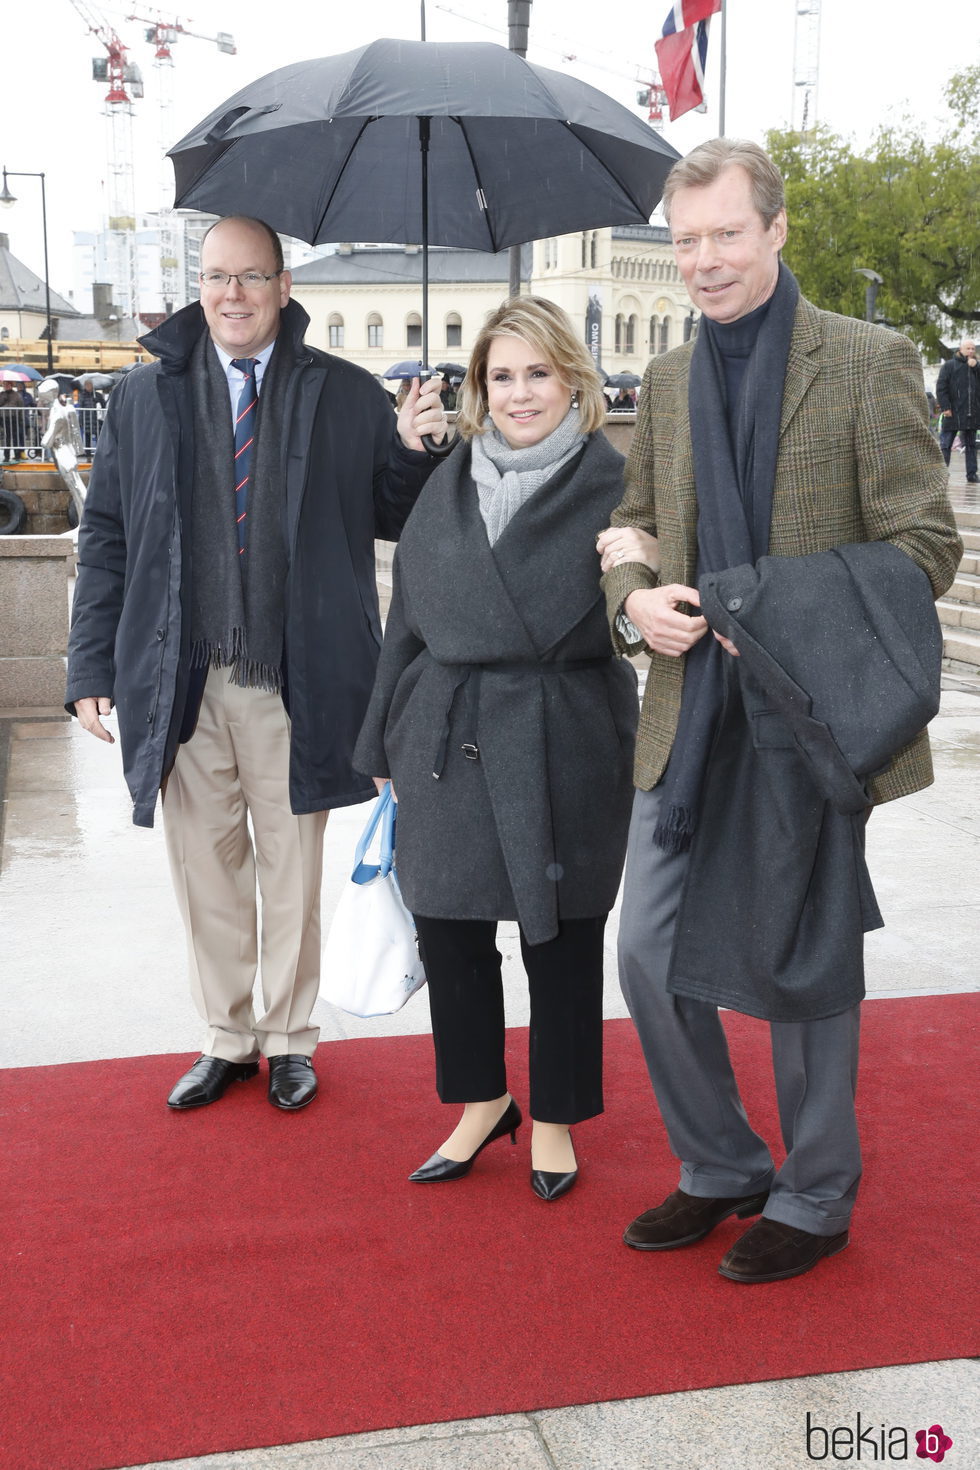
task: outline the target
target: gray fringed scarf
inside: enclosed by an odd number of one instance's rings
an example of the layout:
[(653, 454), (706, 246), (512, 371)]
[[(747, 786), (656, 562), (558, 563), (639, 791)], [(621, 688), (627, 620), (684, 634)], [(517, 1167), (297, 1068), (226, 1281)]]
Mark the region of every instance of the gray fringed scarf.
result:
[(489, 427), (484, 434), (474, 436), (471, 447), (471, 473), (477, 487), (480, 513), (491, 545), (495, 543), (516, 511), (584, 445), (588, 436), (582, 431), (579, 410), (573, 406), (553, 432), (535, 445), (514, 449), (510, 447), (488, 417), (486, 421)]
[(191, 538), (193, 563), (191, 633), (191, 661), (194, 666), (232, 667), (231, 681), (243, 687), (258, 687), (278, 693), (282, 686), (284, 595), (287, 561), (281, 518), (283, 487), (280, 454), (284, 403), (289, 374), (288, 356), (277, 347), (268, 360), (258, 401), (244, 555), (239, 556), (233, 488), (234, 441), (227, 378), (207, 331), (192, 351), (189, 373), (194, 413), (195, 453)]

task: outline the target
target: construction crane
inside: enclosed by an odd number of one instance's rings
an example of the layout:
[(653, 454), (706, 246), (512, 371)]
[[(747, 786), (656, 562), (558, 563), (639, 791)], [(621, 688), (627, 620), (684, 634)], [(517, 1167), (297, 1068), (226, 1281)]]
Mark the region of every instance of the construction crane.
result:
[(146, 15), (131, 13), (126, 19), (146, 25), (145, 39), (154, 49), (154, 68), (158, 85), (159, 111), (159, 154), (161, 161), (161, 200), (159, 223), (161, 286), (165, 312), (169, 314), (178, 298), (180, 287), (180, 262), (178, 240), (171, 203), (172, 179), (166, 155), (176, 140), (173, 127), (174, 81), (172, 48), (180, 37), (189, 37), (214, 43), (220, 52), (231, 55), (237, 54), (233, 36), (222, 31), (214, 35), (205, 35), (189, 29), (190, 22), (176, 18), (170, 18), (155, 10)]
[(664, 129), (664, 109), (667, 103), (667, 95), (658, 76), (654, 81), (643, 87), (637, 93), (637, 106), (647, 106), (648, 112), (647, 120), (655, 131), (662, 133)]
[(138, 276), (136, 252), (133, 152), (133, 101), (143, 97), (142, 78), (138, 67), (128, 61), (128, 49), (103, 15), (85, 0), (69, 0), (89, 32), (99, 39), (107, 55), (92, 59), (92, 80), (108, 84), (105, 102), (108, 171), (106, 206), (110, 256), (109, 269), (113, 280), (125, 284), (127, 292), (126, 311), (133, 317), (138, 316)]
[(817, 104), (818, 100), (821, 0), (796, 0), (795, 8), (793, 126), (804, 146), (812, 141), (818, 120)]

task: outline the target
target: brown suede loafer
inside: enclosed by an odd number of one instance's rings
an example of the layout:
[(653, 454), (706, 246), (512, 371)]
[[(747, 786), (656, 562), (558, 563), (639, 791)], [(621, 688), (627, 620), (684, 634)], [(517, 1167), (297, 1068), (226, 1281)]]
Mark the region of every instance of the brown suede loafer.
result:
[(807, 1272), (820, 1260), (842, 1251), (849, 1243), (848, 1231), (830, 1236), (819, 1235), (764, 1217), (753, 1224), (739, 1239), (724, 1257), (718, 1269), (723, 1276), (733, 1281), (748, 1284), (772, 1282), (790, 1278)]
[(750, 1196), (736, 1197), (694, 1197), (677, 1188), (661, 1205), (638, 1216), (627, 1229), (623, 1237), (626, 1245), (638, 1250), (669, 1250), (695, 1243), (706, 1237), (721, 1221), (734, 1214), (743, 1219), (761, 1213), (768, 1198), (768, 1190)]

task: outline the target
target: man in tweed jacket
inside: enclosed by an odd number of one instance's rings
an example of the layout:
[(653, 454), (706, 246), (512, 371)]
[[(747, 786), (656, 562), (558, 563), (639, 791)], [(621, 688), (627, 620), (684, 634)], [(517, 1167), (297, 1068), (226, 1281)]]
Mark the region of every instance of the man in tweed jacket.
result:
[[(673, 1152), (681, 1162), (680, 1186), (663, 1204), (637, 1217), (623, 1237), (631, 1247), (655, 1251), (694, 1244), (728, 1216), (759, 1216), (720, 1263), (723, 1276), (748, 1284), (796, 1276), (844, 1247), (861, 1168), (854, 1109), (860, 1007), (818, 1020), (772, 1024), (773, 1060), (787, 1160), (777, 1172), (767, 1145), (750, 1126), (740, 1099), (716, 1008), (666, 989), (674, 925), (689, 859), (663, 826), (668, 763), (674, 750), (673, 776), (689, 755), (677, 735), (690, 650), (714, 635), (725, 649), (722, 664), (738, 650), (711, 632), (698, 612), (699, 518), (706, 516), (705, 415), (689, 416), (693, 364), (714, 355), (699, 380), (717, 388), (722, 438), (728, 427), (728, 460), (755, 477), (768, 413), (774, 460), (763, 491), (771, 497), (767, 543), (754, 553), (797, 557), (858, 541), (888, 540), (903, 550), (924, 570), (937, 597), (950, 585), (961, 554), (941, 457), (931, 436), (919, 362), (911, 343), (895, 332), (819, 310), (801, 297), (779, 257), (787, 230), (782, 179), (767, 155), (754, 144), (722, 138), (701, 146), (672, 169), (663, 198), (679, 267), (708, 337), (697, 360), (692, 342), (650, 362), (645, 376), (622, 502), (600, 542), (613, 640), (622, 654), (645, 648), (652, 657), (637, 739), (635, 797), (619, 938), (621, 983), (639, 1033)], [(925, 730), (868, 783), (870, 803), (914, 792), (933, 780)], [(774, 392), (759, 392), (773, 368), (752, 350), (780, 309), (787, 324)], [(726, 493), (748, 504), (739, 475), (735, 491), (721, 475), (713, 504), (724, 506)], [(749, 382), (756, 384), (749, 433), (744, 427)]]

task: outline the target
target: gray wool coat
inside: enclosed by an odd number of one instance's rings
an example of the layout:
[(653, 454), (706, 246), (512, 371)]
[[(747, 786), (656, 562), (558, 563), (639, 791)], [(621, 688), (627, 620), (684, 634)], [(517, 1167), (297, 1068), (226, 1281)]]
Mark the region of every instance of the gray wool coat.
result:
[(622, 458), (600, 433), (517, 511), (492, 549), (480, 514), (467, 445), (461, 445), (434, 471), (406, 525), (395, 557), (393, 595), (374, 691), (354, 754), (354, 765), (366, 774), (391, 777), (398, 797), (395, 858), (403, 896), (411, 911), (436, 919), (517, 919), (532, 945), (554, 938), (560, 918), (597, 917), (612, 908), (622, 873), (632, 797), (632, 759), (638, 712), (634, 669), (612, 655), (594, 540), (622, 496)]

